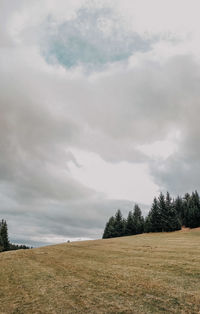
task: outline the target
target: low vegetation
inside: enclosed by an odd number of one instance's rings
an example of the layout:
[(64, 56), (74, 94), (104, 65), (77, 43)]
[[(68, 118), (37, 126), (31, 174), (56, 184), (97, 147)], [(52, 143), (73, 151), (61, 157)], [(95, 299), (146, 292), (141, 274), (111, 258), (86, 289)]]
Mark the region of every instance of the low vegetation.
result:
[(180, 231), (143, 234), (132, 236), (100, 240), (68, 243), (29, 250), (6, 252), (0, 254), (0, 313), (104, 313), (200, 313), (200, 229), (184, 229)]

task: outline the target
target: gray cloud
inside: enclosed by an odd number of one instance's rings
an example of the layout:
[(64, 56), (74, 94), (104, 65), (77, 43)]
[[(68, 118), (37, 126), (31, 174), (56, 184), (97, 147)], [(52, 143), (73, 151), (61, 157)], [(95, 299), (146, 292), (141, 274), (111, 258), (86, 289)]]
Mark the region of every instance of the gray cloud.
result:
[[(134, 206), (132, 201), (109, 200), (99, 192), (89, 188), (74, 179), (70, 171), (69, 161), (80, 167), (72, 150), (77, 149), (98, 154), (106, 161), (117, 163), (124, 161), (149, 165), (154, 182), (162, 189), (167, 189), (175, 193), (182, 193), (199, 187), (200, 170), (198, 161), (200, 154), (198, 142), (199, 138), (199, 84), (200, 74), (199, 61), (193, 54), (177, 53), (176, 43), (169, 47), (175, 52), (162, 59), (154, 41), (155, 34), (148, 41), (140, 35), (133, 32), (130, 41), (130, 30), (128, 34), (128, 50), (122, 48), (124, 41), (123, 35), (120, 30), (120, 25), (111, 32), (111, 48), (117, 50), (117, 42), (120, 46), (119, 53), (126, 56), (121, 63), (112, 50), (108, 56), (105, 38), (101, 37), (95, 28), (91, 30), (91, 24), (96, 16), (93, 11), (84, 11), (85, 15), (89, 14), (89, 29), (87, 34), (83, 12), (67, 22), (62, 20), (55, 26), (59, 40), (77, 33), (77, 20), (83, 29), (84, 36), (88, 35), (90, 40), (100, 36), (97, 46), (104, 58), (104, 67), (89, 73), (86, 70), (90, 61), (94, 62), (94, 56), (90, 56), (88, 61), (81, 57), (80, 45), (69, 51), (75, 61), (71, 60), (73, 66), (81, 62), (82, 67), (67, 69), (56, 63), (47, 63), (41, 53), (40, 41), (46, 30), (39, 31), (46, 23), (48, 13), (30, 24), (25, 17), (29, 6), (25, 1), (13, 1), (11, 6), (7, 1), (3, 1), (3, 10), (0, 14), (4, 25), (0, 34), (0, 168), (0, 216), (8, 220), (11, 239), (28, 243), (42, 244), (77, 237), (99, 238), (107, 218), (118, 208), (123, 208), (125, 213)], [(166, 138), (168, 134), (178, 130), (180, 134), (175, 151), (167, 160), (153, 159), (138, 150), (138, 145), (153, 143)], [(110, 10), (97, 11), (97, 19), (108, 17), (113, 14)], [(20, 22), (20, 18), (28, 23), (27, 28), (15, 24)], [(51, 35), (47, 40), (45, 47), (49, 47)], [(67, 38), (66, 47), (63, 43), (65, 50), (70, 43)], [(138, 44), (137, 49), (133, 49), (134, 44)], [(118, 37), (112, 32), (117, 32)]]
[(172, 109), (177, 128), (180, 132), (180, 137), (177, 143), (176, 149), (173, 155), (163, 162), (156, 160), (153, 161), (151, 165), (151, 171), (157, 183), (166, 190), (170, 190), (175, 194), (179, 193), (180, 194), (187, 192), (191, 192), (192, 190), (199, 189), (200, 185), (199, 174), (200, 176), (199, 160), (200, 152), (198, 143), (200, 131), (199, 124), (199, 97), (200, 69), (200, 65), (195, 59), (190, 56), (183, 57), (180, 57), (173, 60), (171, 68), (169, 68), (177, 93), (176, 102), (174, 102), (174, 109)]

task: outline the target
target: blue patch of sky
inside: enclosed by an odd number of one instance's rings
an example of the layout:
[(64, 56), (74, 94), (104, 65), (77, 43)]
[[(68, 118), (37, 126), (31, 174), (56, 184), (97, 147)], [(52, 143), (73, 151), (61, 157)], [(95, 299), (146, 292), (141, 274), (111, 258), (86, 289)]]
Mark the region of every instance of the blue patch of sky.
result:
[(90, 68), (100, 68), (110, 63), (121, 61), (125, 61), (135, 52), (142, 52), (150, 50), (151, 48), (152, 41), (143, 39), (139, 34), (127, 30), (119, 18), (115, 16), (110, 8), (93, 8), (82, 8), (77, 13), (76, 17), (61, 24), (54, 23), (53, 19), (50, 17), (46, 23), (45, 40), (41, 46), (43, 55), (44, 55), (47, 62), (52, 63), (56, 62), (67, 68), (71, 68), (79, 65), (83, 65)]

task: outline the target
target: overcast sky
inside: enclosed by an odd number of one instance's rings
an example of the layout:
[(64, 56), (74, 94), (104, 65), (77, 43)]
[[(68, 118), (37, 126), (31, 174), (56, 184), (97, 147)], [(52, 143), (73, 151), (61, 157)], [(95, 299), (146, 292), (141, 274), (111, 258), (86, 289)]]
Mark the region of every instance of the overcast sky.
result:
[(36, 246), (76, 239), (100, 238), (107, 220), (119, 207), (125, 215), (136, 203), (140, 204), (144, 214), (149, 210), (153, 198), (161, 191), (169, 190), (172, 195), (182, 194), (200, 188), (200, 147), (199, 143), (200, 125), (199, 121), (200, 107), (200, 37), (199, 0), (153, 0), (149, 1), (139, 0), (88, 1), (84, 0), (0, 0), (0, 213), (0, 217), (8, 220), (10, 240), (16, 243), (24, 243)]

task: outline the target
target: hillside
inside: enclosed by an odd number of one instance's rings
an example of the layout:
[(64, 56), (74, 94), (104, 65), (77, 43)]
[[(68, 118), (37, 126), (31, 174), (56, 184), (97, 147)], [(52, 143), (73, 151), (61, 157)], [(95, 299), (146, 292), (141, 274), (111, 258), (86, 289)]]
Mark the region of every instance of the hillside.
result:
[(60, 244), (31, 250), (24, 250), (0, 253), (0, 313), (138, 313), (198, 313), (200, 309), (200, 229), (194, 229), (168, 233), (146, 234), (120, 238)]

